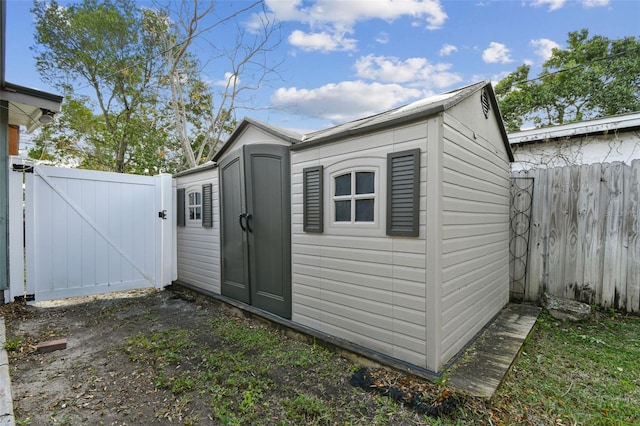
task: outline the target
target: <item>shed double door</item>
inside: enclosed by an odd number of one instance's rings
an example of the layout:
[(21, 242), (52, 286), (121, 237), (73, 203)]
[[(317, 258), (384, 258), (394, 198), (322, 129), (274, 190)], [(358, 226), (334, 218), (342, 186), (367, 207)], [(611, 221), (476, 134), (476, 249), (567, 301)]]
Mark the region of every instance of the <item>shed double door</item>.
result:
[(261, 144), (243, 146), (230, 154), (220, 163), (220, 171), (222, 283), (221, 290), (222, 294), (285, 318), (291, 318), (291, 287), (290, 172), (289, 151), (286, 146)]

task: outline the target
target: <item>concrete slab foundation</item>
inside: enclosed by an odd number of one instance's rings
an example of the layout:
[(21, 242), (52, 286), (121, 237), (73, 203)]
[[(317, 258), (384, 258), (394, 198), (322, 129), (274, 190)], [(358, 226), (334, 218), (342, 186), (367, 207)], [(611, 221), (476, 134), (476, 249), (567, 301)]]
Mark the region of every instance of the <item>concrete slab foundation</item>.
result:
[(486, 398), (491, 398), (501, 383), (520, 350), (526, 338), (534, 326), (540, 312), (541, 308), (529, 305), (519, 304), (509, 304), (500, 313), (490, 326), (486, 328), (483, 332), (469, 348), (463, 356), (452, 368), (449, 375), (449, 385), (454, 388), (465, 392), (471, 395)]

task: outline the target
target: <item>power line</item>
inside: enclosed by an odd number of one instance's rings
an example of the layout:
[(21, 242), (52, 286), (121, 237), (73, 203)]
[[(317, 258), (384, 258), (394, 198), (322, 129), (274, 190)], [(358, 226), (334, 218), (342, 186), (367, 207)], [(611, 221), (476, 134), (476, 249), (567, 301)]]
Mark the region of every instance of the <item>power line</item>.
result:
[(580, 68), (584, 68), (598, 62), (614, 59), (615, 58), (627, 54), (627, 53), (640, 50), (640, 46), (639, 46), (618, 53), (595, 59), (586, 63), (583, 63), (572, 67), (561, 69), (557, 71), (548, 73), (542, 76), (540, 76), (527, 80), (512, 83), (509, 87), (511, 88), (518, 85), (530, 83), (539, 80), (543, 79), (547, 77), (574, 70)]

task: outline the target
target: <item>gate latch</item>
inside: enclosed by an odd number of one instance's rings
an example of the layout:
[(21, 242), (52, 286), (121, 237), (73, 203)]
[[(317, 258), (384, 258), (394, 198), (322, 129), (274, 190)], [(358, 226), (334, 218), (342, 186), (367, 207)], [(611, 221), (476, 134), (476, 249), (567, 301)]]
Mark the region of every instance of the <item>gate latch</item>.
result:
[(163, 211), (158, 212), (158, 217), (162, 219), (167, 219), (167, 211), (165, 210), (161, 210)]

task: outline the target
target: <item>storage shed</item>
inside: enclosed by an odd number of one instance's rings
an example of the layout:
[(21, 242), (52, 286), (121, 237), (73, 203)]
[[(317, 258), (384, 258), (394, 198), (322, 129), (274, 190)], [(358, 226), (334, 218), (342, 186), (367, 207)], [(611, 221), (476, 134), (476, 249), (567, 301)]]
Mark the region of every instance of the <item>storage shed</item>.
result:
[[(204, 190), (203, 184), (219, 187), (220, 203), (212, 196), (213, 223), (206, 241), (197, 247), (212, 246), (197, 262), (189, 263), (197, 237), (186, 226), (178, 228), (178, 280), (247, 303), (353, 345), (431, 372), (439, 372), (507, 305), (509, 289), (509, 164), (513, 159), (491, 85), (482, 82), (383, 113), (303, 136), (245, 118), (216, 158), (219, 167), (191, 171), (177, 176), (178, 191), (185, 190), (186, 203), (178, 208), (191, 215), (188, 185)], [(213, 267), (204, 272), (201, 263), (215, 264), (219, 260), (220, 276)]]

